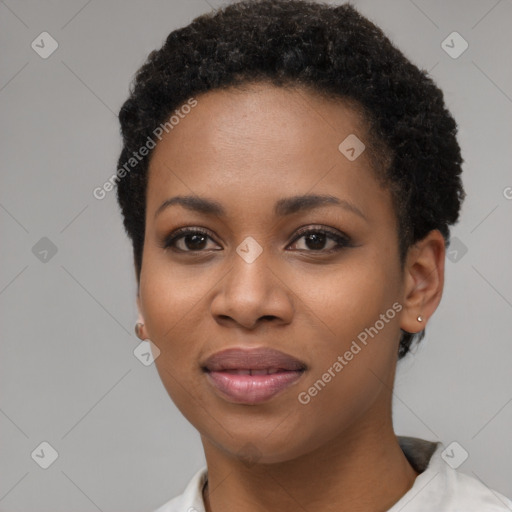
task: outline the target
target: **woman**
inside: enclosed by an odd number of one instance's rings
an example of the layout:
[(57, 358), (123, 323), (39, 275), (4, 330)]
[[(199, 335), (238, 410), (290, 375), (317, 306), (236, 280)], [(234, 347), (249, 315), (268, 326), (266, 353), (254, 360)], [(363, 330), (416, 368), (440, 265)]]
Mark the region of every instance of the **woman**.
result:
[(172, 400), (201, 435), (207, 466), (193, 476), (183, 494), (162, 505), (157, 512), (185, 511), (344, 510), (372, 512), (509, 510), (511, 501), (451, 467), (440, 443), (394, 435), (390, 404), (396, 364), (425, 333), (425, 326), (441, 301), (449, 226), (457, 222), (464, 192), (460, 178), (462, 159), (456, 137), (457, 127), (433, 81), (404, 57), (377, 27), (348, 5), (335, 6), (299, 1), (242, 1), (194, 20), (189, 26), (171, 32), (161, 50), (153, 51), (136, 76), (131, 93), (119, 114), (124, 144), (118, 167), (118, 196), (126, 230), (133, 244), (140, 317), (135, 330), (142, 340), (151, 340), (158, 372)]

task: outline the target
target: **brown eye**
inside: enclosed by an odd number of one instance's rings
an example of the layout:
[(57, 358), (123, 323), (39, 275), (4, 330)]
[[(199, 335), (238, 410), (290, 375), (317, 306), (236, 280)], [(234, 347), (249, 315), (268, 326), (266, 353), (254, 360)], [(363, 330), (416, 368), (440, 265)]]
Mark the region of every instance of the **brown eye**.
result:
[[(297, 245), (299, 240), (304, 238), (304, 247), (295, 248), (306, 252), (330, 253), (338, 251), (345, 247), (350, 246), (350, 239), (346, 235), (324, 228), (310, 228), (299, 230), (292, 244)], [(176, 251), (185, 253), (204, 252), (207, 248), (208, 239), (213, 240), (209, 233), (203, 229), (195, 228), (180, 228), (164, 239), (160, 246), (165, 249), (170, 248)]]
[[(297, 241), (304, 237), (304, 244), (305, 248), (299, 248), (299, 250), (304, 250), (307, 252), (319, 252), (328, 253), (335, 252), (342, 249), (342, 248), (350, 245), (350, 239), (345, 235), (322, 228), (323, 229), (318, 228), (316, 229), (309, 228), (300, 231), (292, 244), (297, 244)], [(327, 242), (331, 242), (331, 247), (326, 250), (325, 246)]]
[[(163, 241), (162, 248), (166, 249), (171, 248), (178, 251), (185, 252), (202, 252), (207, 245), (207, 240), (211, 238), (206, 231), (196, 228), (194, 229), (184, 228), (178, 230), (173, 233)], [(178, 242), (181, 242), (181, 247), (178, 247)]]
[(193, 233), (191, 234), (187, 234), (180, 237), (183, 241), (187, 249), (192, 250), (199, 250), (204, 249), (207, 240), (207, 236), (199, 233)]

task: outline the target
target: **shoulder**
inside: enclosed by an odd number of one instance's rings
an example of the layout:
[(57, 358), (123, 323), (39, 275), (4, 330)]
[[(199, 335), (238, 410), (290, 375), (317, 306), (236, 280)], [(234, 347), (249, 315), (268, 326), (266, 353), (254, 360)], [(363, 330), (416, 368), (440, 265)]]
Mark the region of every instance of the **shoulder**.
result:
[(196, 472), (190, 480), (182, 494), (178, 495), (162, 505), (152, 512), (205, 512), (202, 494), (202, 489), (207, 477), (207, 470), (206, 466)]
[[(512, 501), (508, 498), (500, 493), (488, 487), (478, 479), (456, 470), (448, 466), (444, 480), (444, 489), (447, 503), (453, 507), (453, 511), (481, 512), (483, 509), (487, 512), (512, 512)], [(439, 474), (443, 477), (442, 473)]]
[[(434, 443), (414, 438), (399, 438), (402, 449), (409, 460), (413, 459), (416, 465), (424, 465), (424, 470), (419, 474), (410, 490), (387, 512), (429, 512), (433, 510), (447, 512), (512, 512), (512, 501), (498, 492), (488, 487), (477, 479), (451, 467), (448, 462), (451, 454), (442, 453), (446, 450), (441, 443)], [(418, 459), (423, 460), (422, 464), (418, 463)], [(428, 443), (434, 446), (428, 449)]]

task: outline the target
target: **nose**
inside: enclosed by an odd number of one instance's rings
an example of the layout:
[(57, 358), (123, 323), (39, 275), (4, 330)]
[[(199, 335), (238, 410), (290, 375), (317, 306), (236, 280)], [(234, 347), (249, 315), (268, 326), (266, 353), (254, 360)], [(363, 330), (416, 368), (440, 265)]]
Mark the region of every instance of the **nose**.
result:
[(218, 290), (211, 303), (211, 312), (217, 323), (225, 325), (236, 324), (252, 330), (265, 321), (271, 320), (277, 324), (285, 324), (290, 323), (294, 312), (293, 295), (290, 284), (286, 282), (282, 272), (272, 268), (271, 262), (264, 256), (265, 250), (260, 256), (250, 263), (246, 261), (236, 253), (233, 254), (233, 263), (231, 269), (219, 283)]

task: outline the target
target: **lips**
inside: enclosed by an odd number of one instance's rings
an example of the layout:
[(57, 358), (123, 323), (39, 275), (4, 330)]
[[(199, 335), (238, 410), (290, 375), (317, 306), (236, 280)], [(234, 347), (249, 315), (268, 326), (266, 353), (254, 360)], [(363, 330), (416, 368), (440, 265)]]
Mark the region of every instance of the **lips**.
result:
[(299, 381), (307, 368), (305, 363), (287, 354), (271, 348), (243, 349), (232, 348), (213, 354), (201, 365), (208, 381), (219, 396), (232, 403), (254, 405), (268, 401), (286, 389)]
[(232, 348), (218, 352), (207, 358), (202, 365), (203, 370), (208, 372), (229, 371), (235, 371), (243, 375), (261, 375), (276, 373), (279, 371), (301, 371), (307, 368), (305, 363), (287, 354), (272, 348), (262, 347), (263, 348), (249, 349)]

